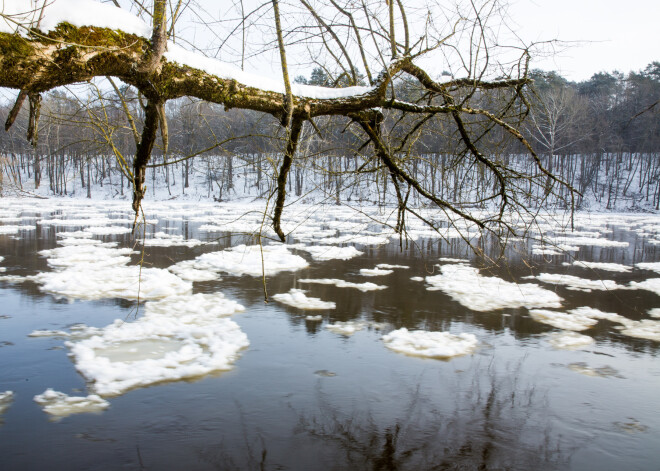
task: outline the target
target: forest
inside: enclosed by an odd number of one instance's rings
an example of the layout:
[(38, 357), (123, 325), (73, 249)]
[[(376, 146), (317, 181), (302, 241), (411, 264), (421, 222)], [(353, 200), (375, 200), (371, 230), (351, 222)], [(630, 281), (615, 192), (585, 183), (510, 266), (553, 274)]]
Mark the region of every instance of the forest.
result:
[[(533, 101), (523, 127), (547, 168), (578, 189), (577, 208), (581, 207), (584, 195), (589, 195), (604, 208), (614, 208), (619, 200), (627, 207), (660, 207), (660, 120), (658, 114), (660, 95), (660, 62), (653, 62), (640, 72), (599, 72), (584, 82), (570, 82), (555, 72), (531, 71), (534, 86)], [(106, 80), (89, 88), (67, 87), (44, 95), (35, 145), (26, 139), (29, 120), (27, 109), (20, 112), (14, 126), (0, 136), (4, 191), (47, 185), (52, 195), (66, 195), (72, 191), (74, 178), (91, 198), (92, 187), (111, 186), (118, 197), (130, 192), (131, 181), (120, 162), (131, 164), (135, 151), (137, 130), (143, 127), (144, 111), (139, 94), (131, 87)], [(208, 196), (227, 201), (238, 194), (265, 198), (273, 188), (274, 169), (282, 138), (279, 122), (269, 115), (249, 110), (225, 110), (223, 106), (192, 98), (182, 98), (169, 102), (166, 109), (169, 132), (167, 153), (159, 140), (153, 153), (150, 178), (166, 184), (170, 194), (179, 195), (195, 184), (205, 185)], [(358, 181), (366, 186), (362, 198), (386, 202), (387, 172), (364, 153), (359, 136), (346, 127), (350, 119), (338, 117), (318, 118), (314, 127), (306, 124), (288, 190), (298, 196), (316, 189), (337, 202), (351, 195)], [(453, 131), (437, 119), (404, 151), (403, 161), (412, 174), (451, 202), (475, 200), (482, 186), (493, 185), (478, 166), (460, 166), (461, 146)], [(533, 166), (533, 162), (517, 142), (500, 135), (489, 135), (486, 147), (497, 159), (507, 159), (519, 166)], [(331, 78), (320, 68), (315, 68), (309, 78), (298, 76), (296, 82), (330, 87)], [(402, 79), (396, 83), (398, 96), (407, 101), (414, 100), (415, 89)], [(545, 189), (530, 186), (529, 202), (538, 201)], [(0, 119), (5, 122), (13, 104), (6, 100), (0, 108)], [(568, 188), (559, 189), (554, 202), (566, 205)], [(387, 125), (396, 133), (397, 116), (390, 116)]]

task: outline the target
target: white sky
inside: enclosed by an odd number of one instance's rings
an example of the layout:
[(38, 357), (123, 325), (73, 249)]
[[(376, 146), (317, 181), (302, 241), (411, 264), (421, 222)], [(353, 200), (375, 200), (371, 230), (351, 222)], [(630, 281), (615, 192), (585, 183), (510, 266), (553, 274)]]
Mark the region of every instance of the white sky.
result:
[(660, 61), (660, 0), (512, 0), (509, 13), (514, 23), (518, 25), (517, 32), (524, 41), (545, 40), (555, 38), (565, 41), (581, 41), (559, 51), (554, 57), (537, 59), (532, 66), (546, 70), (556, 70), (569, 79), (578, 81), (588, 79), (596, 72), (618, 70), (624, 72), (642, 69), (652, 61)]

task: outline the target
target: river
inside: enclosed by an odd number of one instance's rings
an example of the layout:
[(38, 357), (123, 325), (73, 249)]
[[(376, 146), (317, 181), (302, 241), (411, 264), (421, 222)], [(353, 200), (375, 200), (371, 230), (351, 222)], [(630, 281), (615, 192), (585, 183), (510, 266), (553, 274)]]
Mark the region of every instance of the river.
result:
[(548, 469), (653, 470), (660, 462), (660, 216), (647, 214), (578, 214), (573, 233), (555, 218), (538, 223), (531, 239), (510, 240), (502, 255), (499, 243), (468, 228), (462, 233), (474, 244), (475, 253), (454, 230), (441, 229), (442, 237), (411, 219), (407, 243), (377, 221), (397, 219), (388, 209), (291, 206), (284, 211), (285, 229), (292, 232), (286, 247), (273, 242), (265, 228), (263, 253), (253, 232), (262, 226), (261, 204), (229, 205), (147, 201), (141, 235), (134, 237), (129, 203), (56, 199), (2, 199), (0, 219), (0, 468), (65, 470), (170, 469), (210, 470), (279, 469), (304, 470)]

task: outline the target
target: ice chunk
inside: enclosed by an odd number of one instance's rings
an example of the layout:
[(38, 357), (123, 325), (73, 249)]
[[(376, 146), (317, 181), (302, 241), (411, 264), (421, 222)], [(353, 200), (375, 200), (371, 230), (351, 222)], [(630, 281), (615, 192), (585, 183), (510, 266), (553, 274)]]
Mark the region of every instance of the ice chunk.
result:
[(301, 309), (310, 310), (335, 309), (336, 305), (334, 302), (323, 301), (318, 298), (309, 297), (305, 295), (305, 291), (298, 289), (292, 289), (287, 293), (282, 293), (273, 295), (272, 298), (277, 301), (287, 305)]
[(419, 276), (415, 276), (410, 278), (412, 282), (413, 281), (419, 282), (424, 281), (424, 278)]
[(216, 252), (206, 253), (196, 258), (192, 267), (199, 270), (219, 272), (224, 272), (234, 275), (262, 276), (262, 271), (268, 276), (272, 276), (283, 271), (294, 271), (308, 267), (308, 262), (303, 258), (290, 252), (285, 245), (263, 245), (263, 256), (259, 245), (248, 246), (242, 245)]
[(94, 235), (115, 235), (131, 233), (132, 231), (131, 227), (115, 226), (96, 226), (92, 227), (88, 227), (84, 229), (84, 231)]
[(597, 269), (606, 271), (615, 272), (626, 273), (632, 271), (632, 267), (620, 264), (614, 263), (591, 262), (585, 261), (574, 261), (572, 265), (574, 266), (592, 269)]
[(311, 255), (313, 259), (318, 261), (339, 260), (348, 260), (363, 254), (363, 252), (359, 251), (353, 246), (341, 247), (326, 245), (321, 245), (309, 246), (300, 244), (296, 244), (289, 247), (307, 252)]
[(333, 332), (341, 335), (350, 336), (366, 327), (366, 323), (357, 321), (347, 321), (345, 322), (339, 321), (332, 324), (328, 324), (324, 327)]
[(575, 331), (579, 331), (587, 329), (597, 324), (597, 320), (582, 315), (541, 309), (530, 310), (530, 316), (536, 321), (547, 324), (560, 329)]
[(446, 332), (432, 332), (419, 330), (413, 331), (404, 328), (393, 331), (381, 338), (387, 347), (397, 352), (415, 356), (434, 358), (448, 358), (456, 356), (468, 354), (474, 351), (478, 343), (476, 336), (469, 333), (463, 333), (456, 335)]
[(11, 391), (3, 391), (5, 392), (0, 392), (0, 423), (2, 423), (2, 415), (10, 406), (13, 400), (14, 393)]
[(574, 350), (594, 343), (594, 339), (592, 337), (580, 334), (570, 331), (564, 331), (560, 332), (554, 332), (549, 335), (549, 341), (552, 346), (558, 349)]
[(660, 318), (660, 308), (653, 308), (648, 311), (648, 315), (655, 318)]
[(612, 280), (595, 280), (587, 279), (565, 274), (558, 274), (542, 273), (536, 276), (531, 276), (527, 278), (534, 278), (542, 282), (552, 284), (566, 286), (566, 288), (570, 290), (590, 292), (593, 290), (613, 290), (623, 288)]
[(299, 279), (298, 282), (301, 283), (308, 283), (319, 284), (334, 285), (339, 288), (354, 288), (364, 292), (377, 290), (381, 290), (387, 287), (383, 285), (378, 285), (370, 282), (360, 283), (354, 283), (339, 279)]
[(48, 264), (56, 269), (51, 272), (44, 272), (30, 277), (31, 280), (42, 285), (41, 289), (54, 295), (74, 299), (91, 299), (116, 298), (149, 300), (162, 298), (166, 296), (185, 294), (192, 291), (192, 284), (163, 269), (138, 267), (125, 265), (130, 261), (128, 255), (134, 252), (127, 248), (117, 249), (114, 245), (86, 239), (75, 238), (59, 241), (65, 246), (39, 252), (42, 255), (48, 257)]
[(376, 265), (376, 268), (383, 269), (409, 269), (409, 266), (392, 264), (381, 263)]
[(628, 336), (660, 342), (660, 321), (648, 319), (644, 319), (639, 321), (635, 321), (626, 319), (622, 322), (623, 326), (618, 326), (615, 328), (620, 329), (621, 333)]
[(142, 242), (144, 246), (157, 247), (185, 246), (190, 248), (205, 244), (206, 243), (196, 239), (185, 239), (180, 235), (171, 235), (164, 232), (158, 232), (154, 234), (153, 238), (140, 239), (139, 242)]
[(199, 377), (212, 372), (231, 369), (240, 351), (249, 345), (247, 337), (236, 323), (224, 317), (244, 309), (241, 305), (224, 297), (221, 293), (207, 294), (198, 293), (194, 295), (171, 296), (159, 301), (145, 303), (145, 314), (136, 321), (127, 323), (119, 319), (90, 336), (81, 340), (67, 342), (77, 369), (92, 385), (93, 390), (101, 396), (118, 395), (132, 388), (148, 386), (157, 383)]
[(306, 322), (307, 321), (316, 322), (324, 320), (322, 315), (317, 315), (311, 316), (313, 315), (309, 315), (305, 317)]
[(651, 291), (659, 295), (660, 295), (660, 278), (653, 278), (638, 282), (630, 282), (628, 286), (629, 289), (642, 289), (646, 290)]
[(367, 276), (381, 276), (388, 275), (394, 272), (392, 271), (394, 270), (386, 270), (378, 268), (375, 268), (371, 269), (360, 269), (359, 271), (360, 275)]
[(93, 412), (101, 412), (109, 407), (110, 403), (94, 393), (85, 397), (69, 396), (65, 393), (59, 392), (49, 388), (43, 393), (34, 397), (34, 401), (38, 403), (42, 407), (43, 411), (58, 418), (62, 418), (73, 414)]
[(216, 280), (221, 277), (215, 272), (211, 270), (202, 270), (195, 268), (195, 260), (186, 260), (188, 261), (183, 261), (169, 267), (168, 270), (175, 274), (183, 280), (195, 282)]
[(636, 268), (641, 269), (653, 271), (657, 273), (660, 273), (660, 262), (646, 262), (644, 263), (637, 263), (635, 266)]
[(489, 311), (499, 309), (524, 307), (531, 308), (538, 308), (545, 307), (556, 308), (561, 307), (562, 299), (555, 293), (530, 283), (520, 284), (509, 282), (496, 277), (488, 277), (480, 275), (477, 269), (463, 264), (441, 265), (441, 274), (426, 277), (426, 281), (429, 285), (427, 290), (441, 290), (464, 306), (476, 311)]

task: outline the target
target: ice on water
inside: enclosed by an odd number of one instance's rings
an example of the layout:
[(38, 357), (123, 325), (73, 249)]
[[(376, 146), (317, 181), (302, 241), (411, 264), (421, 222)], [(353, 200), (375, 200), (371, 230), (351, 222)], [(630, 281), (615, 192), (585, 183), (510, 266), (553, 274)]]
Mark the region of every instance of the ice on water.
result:
[(212, 372), (231, 369), (240, 351), (249, 345), (247, 337), (236, 323), (226, 317), (243, 310), (241, 305), (224, 297), (221, 293), (207, 294), (198, 293), (193, 295), (173, 295), (162, 300), (145, 303), (145, 314), (134, 322), (125, 322), (119, 319), (102, 329), (93, 328), (93, 335), (85, 336), (82, 328), (81, 339), (66, 342), (77, 369), (91, 384), (93, 391), (102, 396), (118, 395), (132, 388), (147, 386), (164, 381), (171, 381), (202, 376)]
[(556, 308), (561, 307), (562, 298), (553, 292), (531, 283), (512, 283), (497, 277), (489, 277), (479, 274), (478, 269), (460, 263), (440, 266), (441, 273), (437, 275), (427, 276), (428, 290), (441, 290), (453, 299), (468, 308), (477, 311), (490, 311), (499, 309), (525, 307), (530, 308)]
[(560, 332), (554, 332), (549, 334), (549, 343), (554, 347), (558, 349), (574, 350), (593, 344), (594, 340), (592, 337), (571, 331), (562, 331)]
[(393, 331), (381, 338), (387, 347), (397, 352), (415, 356), (444, 359), (471, 353), (477, 348), (478, 341), (475, 335), (468, 333), (452, 334), (448, 332), (434, 332), (419, 330), (409, 331), (406, 327)]
[(190, 269), (215, 273), (222, 272), (237, 276), (243, 275), (262, 276), (263, 272), (267, 276), (272, 276), (284, 271), (295, 271), (308, 267), (308, 262), (303, 258), (290, 252), (286, 245), (279, 244), (261, 246), (257, 245), (240, 245), (220, 251), (206, 253), (199, 256), (192, 262), (188, 261), (180, 263), (169, 269), (175, 272)]
[(96, 412), (101, 412), (109, 407), (110, 403), (96, 394), (89, 395), (85, 397), (79, 396), (69, 396), (65, 393), (59, 392), (49, 388), (43, 393), (34, 397), (34, 401), (42, 407), (43, 411), (57, 418), (62, 418), (74, 414)]
[(322, 301), (320, 298), (308, 297), (303, 290), (293, 288), (287, 293), (282, 293), (273, 295), (272, 298), (277, 301), (290, 306), (306, 310), (316, 310), (335, 309), (336, 305), (334, 302), (328, 301)]
[(307, 283), (318, 284), (333, 285), (339, 288), (354, 288), (359, 290), (363, 292), (379, 290), (385, 289), (387, 286), (382, 285), (378, 285), (374, 283), (369, 282), (359, 283), (349, 282), (344, 280), (338, 279), (299, 279), (298, 282), (301, 283)]

